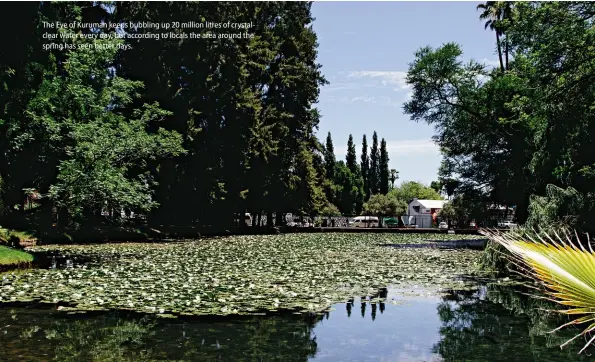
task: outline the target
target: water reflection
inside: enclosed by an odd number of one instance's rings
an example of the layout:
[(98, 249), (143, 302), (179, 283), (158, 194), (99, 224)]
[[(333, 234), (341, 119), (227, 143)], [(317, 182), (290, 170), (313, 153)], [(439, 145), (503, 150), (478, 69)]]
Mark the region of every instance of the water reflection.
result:
[[(501, 361), (580, 361), (592, 359), (589, 355), (577, 356), (582, 340), (561, 350), (558, 346), (573, 334), (573, 330), (551, 335), (546, 333), (564, 321), (538, 310), (549, 307), (542, 301), (530, 299), (509, 287), (491, 285), (475, 290), (456, 291), (441, 297), (400, 297), (393, 305), (393, 295), (386, 290), (371, 298), (353, 299), (320, 316), (280, 316), (237, 318), (200, 318), (193, 320), (160, 319), (127, 315), (121, 313), (68, 315), (53, 310), (17, 307), (0, 309), (0, 361), (144, 361), (154, 360), (185, 361)], [(356, 303), (360, 304), (360, 316), (351, 314)]]
[(441, 339), (433, 348), (434, 352), (440, 354), (445, 361), (568, 361), (585, 361), (594, 358), (588, 354), (576, 355), (581, 347), (580, 342), (571, 344), (563, 349), (558, 348), (561, 344), (573, 336), (578, 330), (564, 330), (553, 334), (549, 332), (565, 321), (559, 314), (548, 313), (543, 310), (558, 308), (550, 303), (529, 297), (521, 293), (526, 291), (493, 284), (475, 291), (458, 291), (447, 296), (436, 306), (441, 323), (440, 331)]

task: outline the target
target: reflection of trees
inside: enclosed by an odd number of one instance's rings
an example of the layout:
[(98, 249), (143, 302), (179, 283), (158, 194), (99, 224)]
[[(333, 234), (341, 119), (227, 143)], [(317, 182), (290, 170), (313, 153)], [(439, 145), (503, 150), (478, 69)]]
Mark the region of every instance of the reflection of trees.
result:
[(48, 311), (36, 311), (18, 309), (11, 315), (0, 313), (0, 325), (10, 325), (3, 337), (11, 342), (0, 345), (0, 355), (11, 360), (48, 360), (49, 356), (58, 361), (148, 361), (152, 360), (243, 361), (306, 361), (317, 354), (316, 338), (312, 332), (315, 326), (324, 316), (275, 316), (228, 319), (211, 319), (196, 321), (166, 320), (156, 320), (144, 318), (122, 318), (115, 314), (83, 319), (77, 318), (52, 317)]
[(440, 329), (441, 341), (434, 346), (434, 352), (441, 354), (446, 361), (499, 361), (503, 360), (526, 361), (576, 361), (589, 360), (588, 355), (577, 355), (580, 348), (577, 343), (567, 346), (562, 350), (557, 346), (573, 336), (573, 331), (562, 331), (555, 334), (547, 333), (563, 322), (558, 315), (554, 316), (539, 309), (552, 309), (556, 307), (545, 301), (531, 298), (510, 287), (490, 285), (483, 291), (458, 291), (446, 296), (438, 306), (438, 314), (442, 324)]

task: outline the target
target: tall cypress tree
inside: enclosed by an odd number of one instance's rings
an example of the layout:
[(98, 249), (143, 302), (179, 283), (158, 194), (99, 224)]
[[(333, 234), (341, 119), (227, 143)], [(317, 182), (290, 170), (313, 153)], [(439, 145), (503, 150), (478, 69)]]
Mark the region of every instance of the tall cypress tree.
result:
[(347, 148), (346, 161), (346, 165), (352, 173), (353, 175), (357, 175), (358, 173), (358, 169), (357, 165), (355, 145), (354, 144), (352, 135), (350, 134), (349, 136)]
[(335, 179), (335, 169), (336, 159), (331, 134), (329, 131), (328, 133), (324, 150), (324, 159), (327, 179), (331, 180), (331, 181)]
[(390, 173), (389, 168), (389, 158), (387, 150), (387, 145), (384, 137), (381, 141), (380, 151), (379, 174), (379, 192), (382, 194), (387, 194), (389, 190)]
[(378, 139), (376, 131), (374, 131), (373, 136), (373, 141), (370, 154), (370, 160), (369, 181), (369, 185), (371, 194), (377, 194), (379, 191), (379, 179), (380, 175), (379, 162), (379, 158)]
[(367, 200), (369, 196), (370, 192), (369, 181), (369, 173), (370, 161), (368, 155), (368, 147), (366, 135), (364, 133), (362, 141), (361, 168), (362, 176), (363, 179), (364, 195), (365, 200)]

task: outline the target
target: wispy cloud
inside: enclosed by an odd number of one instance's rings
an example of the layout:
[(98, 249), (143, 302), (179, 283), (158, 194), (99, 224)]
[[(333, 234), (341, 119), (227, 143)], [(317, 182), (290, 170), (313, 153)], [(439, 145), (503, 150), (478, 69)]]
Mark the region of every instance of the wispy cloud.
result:
[(500, 65), (499, 60), (492, 60), (485, 58), (481, 61), (481, 63), (496, 67)]
[(367, 96), (362, 96), (364, 97), (353, 97), (349, 100), (352, 102), (364, 102), (368, 103), (369, 102), (373, 102), (375, 98)]
[(377, 100), (373, 97), (367, 96), (353, 96), (349, 97), (345, 96), (341, 97), (331, 96), (326, 96), (325, 100), (334, 102), (347, 103), (361, 102), (368, 103), (375, 103), (376, 101)]
[[(438, 145), (431, 140), (427, 139), (410, 139), (408, 140), (391, 140), (387, 141), (387, 149), (389, 156), (420, 155), (429, 155), (427, 154), (439, 155), (440, 151)], [(347, 151), (347, 146), (335, 146), (335, 154), (338, 156), (345, 156)], [(360, 153), (360, 149), (356, 146), (356, 150)]]
[(409, 85), (406, 83), (406, 79), (407, 73), (400, 71), (353, 71), (348, 73), (348, 77), (354, 78), (368, 78), (379, 79), (383, 85), (397, 85), (401, 89), (408, 89)]

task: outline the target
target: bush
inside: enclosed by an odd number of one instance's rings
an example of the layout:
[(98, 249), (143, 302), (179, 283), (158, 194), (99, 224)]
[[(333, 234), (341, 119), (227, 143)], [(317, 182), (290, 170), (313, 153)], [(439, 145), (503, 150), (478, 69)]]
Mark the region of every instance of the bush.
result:
[(551, 184), (546, 187), (546, 196), (532, 195), (528, 209), (528, 218), (525, 225), (530, 228), (559, 228), (576, 229), (586, 231), (591, 227), (587, 222), (593, 208), (593, 198), (580, 193), (575, 189), (571, 187), (564, 189)]

